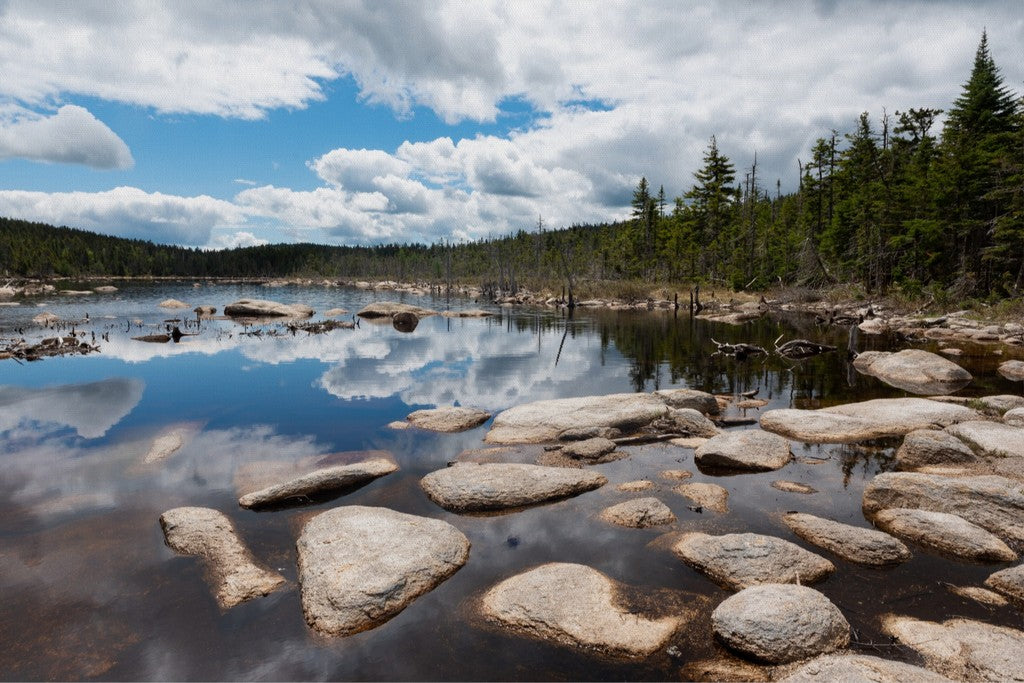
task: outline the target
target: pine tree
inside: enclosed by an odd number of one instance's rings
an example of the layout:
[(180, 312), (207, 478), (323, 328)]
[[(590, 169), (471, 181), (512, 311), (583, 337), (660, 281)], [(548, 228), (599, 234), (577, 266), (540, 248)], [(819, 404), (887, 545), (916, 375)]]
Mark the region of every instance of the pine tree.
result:
[(706, 275), (721, 268), (726, 258), (729, 242), (727, 234), (737, 195), (731, 184), (735, 181), (735, 170), (730, 160), (719, 152), (716, 139), (713, 135), (703, 159), (703, 167), (693, 174), (697, 182), (684, 196), (691, 201), (694, 223), (694, 239), (701, 254), (699, 272)]

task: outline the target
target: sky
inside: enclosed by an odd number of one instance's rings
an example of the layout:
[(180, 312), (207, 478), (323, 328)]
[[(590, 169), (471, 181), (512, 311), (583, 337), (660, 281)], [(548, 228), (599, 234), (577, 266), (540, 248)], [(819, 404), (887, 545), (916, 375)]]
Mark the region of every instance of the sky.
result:
[(948, 1), (622, 2), (309, 0), (236, 2), (199, 0), (0, 0), (0, 215), (164, 243), (209, 248), (285, 242), (357, 244), (463, 241), (536, 228), (609, 221), (629, 216), (632, 192), (642, 175), (671, 200), (688, 190), (712, 135), (743, 178), (757, 154), (757, 173), (767, 188), (795, 189), (799, 167), (817, 138), (850, 131), (864, 110), (874, 119), (913, 107), (948, 108), (966, 82), (983, 29), (1008, 88), (1024, 94), (1024, 1)]

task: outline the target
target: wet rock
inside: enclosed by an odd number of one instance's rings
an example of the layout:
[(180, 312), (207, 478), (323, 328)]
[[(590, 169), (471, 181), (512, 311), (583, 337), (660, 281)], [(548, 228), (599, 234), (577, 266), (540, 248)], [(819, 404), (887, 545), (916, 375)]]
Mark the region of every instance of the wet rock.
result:
[(178, 553), (200, 557), (204, 562), (209, 582), (219, 605), (222, 609), (227, 609), (248, 600), (268, 594), (284, 583), (284, 577), (258, 564), (238, 537), (230, 520), (222, 513), (213, 509), (198, 507), (179, 507), (167, 511), (161, 515), (160, 522), (168, 546)]
[(250, 299), (240, 299), (224, 307), (224, 314), (231, 317), (284, 317), (293, 318), (310, 317), (316, 312), (310, 307), (303, 304), (285, 304), (268, 300)]
[(712, 625), (715, 635), (731, 649), (758, 660), (778, 664), (788, 663), (831, 652), (846, 646), (850, 639), (850, 626), (838, 608), (820, 592), (804, 586), (779, 584), (750, 586), (723, 601), (712, 613)]
[(1018, 360), (1010, 360), (1002, 363), (998, 368), (999, 374), (1008, 379), (1015, 381), (1024, 381), (1024, 361)]
[(714, 536), (702, 533), (689, 533), (673, 546), (673, 552), (687, 564), (703, 573), (718, 584), (733, 590), (739, 590), (750, 586), (773, 583), (793, 583), (810, 584), (824, 579), (836, 569), (831, 562), (792, 543), (775, 537), (751, 533), (733, 534)]
[(923, 429), (909, 432), (895, 455), (898, 469), (911, 470), (928, 466), (977, 461), (977, 457), (961, 440), (944, 430)]
[(436, 315), (438, 311), (408, 304), (393, 302), (374, 302), (369, 304), (355, 314), (360, 317), (369, 319), (382, 318), (393, 318), (396, 314), (405, 313), (410, 313), (420, 318)]
[(203, 317), (207, 317), (215, 315), (217, 310), (216, 307), (208, 305), (201, 305), (194, 308), (193, 310), (198, 316)]
[(893, 399), (878, 399), (815, 410), (783, 409), (766, 411), (760, 418), (761, 428), (793, 439), (810, 443), (851, 443), (891, 436), (899, 436), (915, 430), (949, 426), (955, 423), (977, 419), (980, 415), (969, 407), (918, 398), (897, 398)]
[(719, 413), (719, 404), (713, 395), (703, 391), (688, 389), (668, 389), (655, 391), (654, 395), (660, 399), (670, 407), (678, 409), (693, 409), (705, 414), (715, 415)]
[(950, 679), (924, 668), (901, 662), (886, 660), (872, 656), (855, 654), (830, 654), (818, 657), (804, 664), (784, 678), (780, 679), (780, 683), (823, 683), (830, 681), (849, 683), (950, 683)]
[(621, 436), (620, 430), (607, 427), (590, 427), (586, 428), (570, 429), (559, 434), (559, 441), (581, 441), (596, 438), (601, 438), (611, 440)]
[(626, 482), (619, 484), (616, 488), (617, 490), (625, 492), (640, 492), (649, 490), (655, 487), (654, 481), (646, 480), (636, 480), (634, 481)]
[(985, 421), (970, 421), (948, 427), (945, 431), (967, 444), (976, 454), (994, 457), (1024, 457), (1024, 428), (1002, 423)]
[(585, 650), (594, 650), (615, 656), (632, 657), (647, 656), (661, 649), (682, 622), (678, 617), (648, 618), (632, 612), (621, 605), (619, 584), (592, 568), (577, 564), (549, 563), (502, 581), (487, 592), (481, 602), (483, 614), (487, 619), (522, 635)]
[(995, 592), (980, 587), (972, 586), (958, 586), (947, 584), (946, 587), (952, 593), (961, 597), (973, 600), (981, 604), (992, 607), (1004, 607), (1009, 604), (1007, 599)]
[(772, 680), (770, 666), (760, 666), (732, 657), (722, 657), (715, 659), (709, 659), (687, 662), (679, 671), (680, 680), (687, 681), (705, 681), (746, 683), (752, 681), (767, 681)]
[(1018, 606), (1024, 609), (1024, 565), (1018, 565), (994, 573), (987, 578), (984, 584), (1006, 596)]
[(536, 504), (572, 496), (603, 486), (608, 481), (603, 475), (590, 471), (525, 464), (491, 463), (484, 464), (458, 463), (453, 466), (430, 473), (421, 480), (421, 486), (435, 503), (446, 509), (459, 512), (504, 509)]
[(708, 439), (703, 437), (681, 437), (672, 439), (668, 442), (671, 444), (682, 448), (695, 449), (707, 442)]
[(993, 475), (954, 477), (912, 472), (890, 472), (877, 475), (865, 488), (863, 495), (863, 511), (869, 517), (886, 508), (914, 508), (954, 514), (993, 533), (1003, 539), (1024, 542), (1024, 485), (1004, 477)]
[(537, 401), (516, 406), (497, 414), (485, 440), (490, 443), (538, 443), (558, 440), (563, 432), (575, 429), (609, 427), (618, 429), (625, 433), (635, 431), (668, 414), (669, 408), (662, 400), (650, 394), (632, 393)]
[(415, 411), (407, 416), (407, 421), (418, 428), (440, 432), (450, 433), (464, 431), (476, 427), (485, 422), (491, 417), (490, 413), (473, 408), (465, 407), (441, 407)]
[(674, 523), (676, 518), (669, 508), (657, 498), (651, 497), (645, 497), (631, 500), (606, 508), (600, 514), (600, 518), (610, 523), (633, 528), (646, 528)]
[(323, 313), (324, 317), (331, 318), (339, 317), (339, 316), (347, 314), (349, 310), (342, 308), (331, 308)]
[(153, 463), (162, 461), (183, 447), (186, 441), (191, 439), (197, 431), (196, 425), (181, 425), (166, 429), (156, 436), (144, 459), (144, 463)]
[(1003, 416), (1004, 423), (1016, 427), (1024, 427), (1024, 408), (1015, 408), (1007, 411)]
[(453, 318), (477, 318), (490, 317), (496, 315), (495, 313), (489, 311), (478, 309), (469, 309), (467, 310), (445, 311), (440, 314), (444, 317)]
[(565, 456), (585, 460), (596, 460), (616, 450), (616, 443), (606, 438), (596, 437), (589, 439), (570, 442), (562, 448), (562, 452)]
[(677, 480), (683, 480), (691, 478), (693, 475), (690, 471), (679, 469), (672, 469), (659, 472), (659, 476), (666, 479)]
[(784, 480), (775, 480), (771, 482), (771, 486), (781, 491), (808, 495), (817, 493), (817, 490), (810, 486), (802, 483)]
[(929, 668), (956, 680), (983, 681), (999, 681), (1024, 680), (1021, 664), (1024, 660), (1024, 633), (1018, 630), (965, 619), (951, 619), (941, 623), (924, 621), (908, 617), (890, 615), (882, 619), (882, 630), (920, 654)]
[(970, 373), (955, 363), (936, 354), (919, 349), (906, 349), (895, 353), (872, 351), (865, 351), (854, 360), (853, 365), (859, 372), (877, 377), (887, 384), (912, 393), (923, 394), (950, 394), (969, 384), (972, 379)]
[(104, 285), (93, 288), (93, 291), (99, 293), (113, 293), (118, 291), (117, 287), (110, 285)]
[(911, 554), (906, 545), (897, 539), (881, 531), (853, 526), (803, 513), (789, 513), (783, 516), (784, 523), (798, 536), (808, 542), (825, 549), (848, 561), (866, 565), (883, 566), (898, 564), (910, 559)]
[(775, 434), (756, 429), (723, 433), (710, 439), (695, 450), (695, 459), (698, 464), (705, 466), (756, 471), (776, 470), (786, 465), (792, 457), (788, 440)]
[(173, 299), (166, 299), (157, 305), (162, 308), (175, 309), (184, 309), (189, 307), (187, 304), (179, 300)]
[(1017, 555), (996, 536), (954, 514), (914, 509), (886, 509), (876, 513), (873, 520), (878, 527), (894, 535), (923, 547), (970, 561), (989, 561), (1001, 562), (1017, 560)]
[(714, 423), (697, 410), (688, 408), (673, 409), (668, 416), (672, 421), (675, 428), (680, 432), (694, 437), (705, 438), (711, 438), (721, 433)]
[(305, 524), (297, 543), (299, 577), (303, 610), (308, 624), (319, 632), (329, 635), (344, 636), (372, 628), (394, 617), (418, 597), (431, 590), (461, 568), (468, 558), (470, 542), (459, 530), (444, 521), (397, 512), (386, 508), (355, 506), (342, 506), (317, 515)]
[(697, 482), (678, 485), (672, 490), (702, 507), (723, 514), (728, 513), (728, 502), (729, 492), (724, 488), (715, 484)]
[(320, 468), (284, 482), (272, 485), (239, 497), (239, 506), (246, 508), (256, 508), (283, 503), (299, 498), (305, 498), (360, 485), (396, 471), (398, 467), (393, 461), (383, 458), (377, 458), (357, 463)]
[(43, 312), (33, 317), (32, 322), (38, 324), (45, 325), (56, 322), (60, 320), (59, 316), (50, 312)]
[(418, 326), (420, 318), (415, 314), (407, 311), (403, 311), (394, 314), (391, 318), (394, 329), (400, 332), (407, 333), (413, 332)]

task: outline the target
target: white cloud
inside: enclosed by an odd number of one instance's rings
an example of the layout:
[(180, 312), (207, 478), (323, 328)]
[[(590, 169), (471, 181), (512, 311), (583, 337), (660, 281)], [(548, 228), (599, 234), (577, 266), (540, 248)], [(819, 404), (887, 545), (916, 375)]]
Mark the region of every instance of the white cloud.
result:
[(365, 191), (373, 189), (373, 179), (389, 175), (400, 175), (407, 172), (408, 164), (381, 150), (356, 149), (341, 149), (334, 150), (309, 163), (310, 168), (322, 179), (332, 185), (352, 191)]
[(215, 235), (207, 246), (216, 249), (229, 249), (264, 245), (270, 242), (265, 239), (256, 237), (253, 233), (246, 231), (239, 231), (229, 234), (223, 234)]
[(53, 116), (47, 117), (24, 110), (17, 111), (15, 115), (0, 118), (0, 158), (21, 158), (38, 161), (79, 164), (101, 169), (129, 169), (135, 164), (127, 144), (108, 127), (97, 119), (86, 109), (73, 105), (64, 105)]
[(242, 212), (233, 204), (207, 196), (183, 197), (158, 193), (148, 193), (134, 187), (119, 187), (108, 191), (52, 193), (17, 190), (0, 190), (0, 215), (80, 228), (102, 233), (151, 240), (156, 242), (201, 245), (208, 243), (213, 226), (228, 225), (246, 220)]

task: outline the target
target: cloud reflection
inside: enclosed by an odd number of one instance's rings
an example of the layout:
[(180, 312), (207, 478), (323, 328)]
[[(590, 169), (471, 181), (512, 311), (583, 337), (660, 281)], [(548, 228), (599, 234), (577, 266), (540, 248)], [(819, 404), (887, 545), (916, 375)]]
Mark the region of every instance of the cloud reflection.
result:
[(145, 386), (142, 380), (135, 378), (113, 378), (97, 382), (49, 387), (39, 389), (13, 386), (0, 386), (0, 432), (9, 431), (28, 421), (65, 425), (76, 430), (79, 436), (89, 439), (99, 438), (133, 410), (140, 400)]

